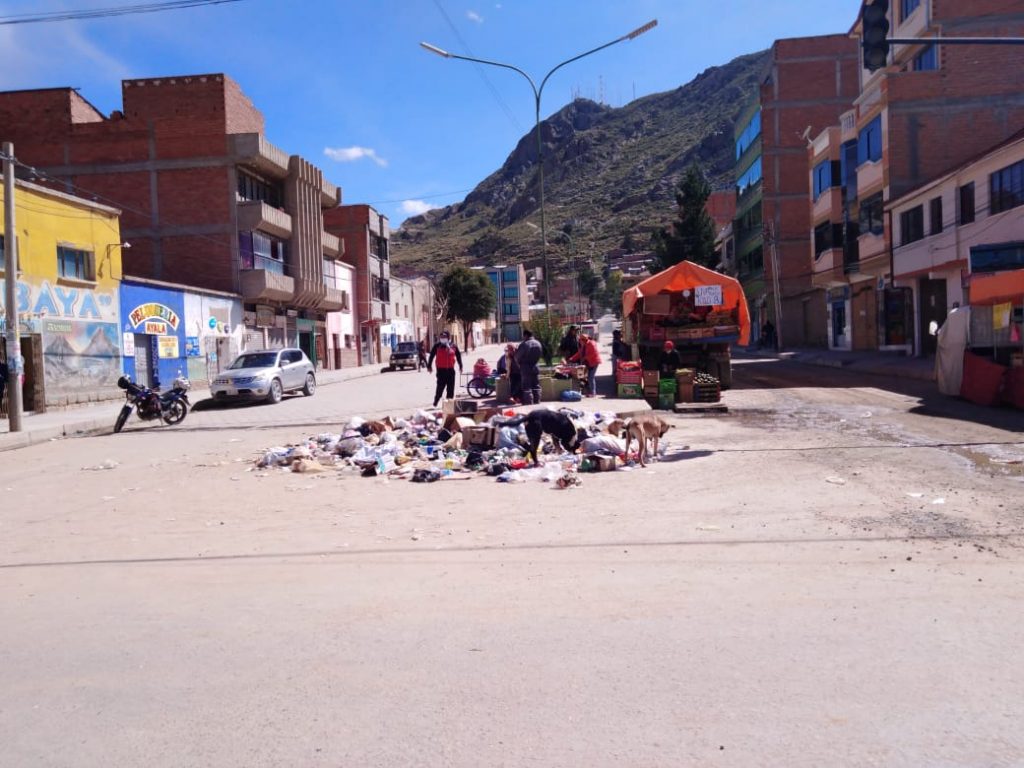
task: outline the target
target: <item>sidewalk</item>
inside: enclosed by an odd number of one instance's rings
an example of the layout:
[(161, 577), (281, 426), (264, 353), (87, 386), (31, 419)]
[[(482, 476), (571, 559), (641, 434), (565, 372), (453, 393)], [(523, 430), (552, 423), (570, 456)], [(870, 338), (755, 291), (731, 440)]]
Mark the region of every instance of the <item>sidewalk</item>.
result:
[(927, 381), (935, 381), (934, 359), (925, 357), (911, 357), (895, 353), (864, 351), (843, 351), (816, 349), (796, 349), (779, 352), (765, 350), (734, 348), (734, 357), (743, 358), (770, 357), (804, 364), (844, 369), (856, 372)]

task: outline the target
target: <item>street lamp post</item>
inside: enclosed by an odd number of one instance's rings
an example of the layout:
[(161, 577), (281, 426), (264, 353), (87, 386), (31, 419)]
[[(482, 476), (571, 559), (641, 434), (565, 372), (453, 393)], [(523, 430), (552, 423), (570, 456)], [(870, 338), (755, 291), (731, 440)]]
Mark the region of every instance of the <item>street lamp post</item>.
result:
[(531, 86), (535, 99), (535, 127), (538, 155), (539, 195), (545, 294), (545, 306), (549, 303), (550, 290), (546, 235), (546, 225), (544, 199), (544, 180), (540, 123), (540, 114), (541, 98), (544, 87), (552, 74), (562, 67), (568, 64), (621, 42), (631, 40), (654, 28), (659, 22), (655, 19), (625, 35), (559, 63), (546, 74), (538, 87), (530, 76), (520, 68), (505, 63), (454, 54), (425, 42), (420, 42), (423, 48), (442, 57), (456, 59), (509, 69), (523, 76)]
[[(577, 309), (581, 302), (578, 269), (578, 256), (574, 238), (569, 234), (563, 230), (554, 230), (555, 235), (562, 236), (567, 239), (570, 245), (571, 253), (571, 261), (574, 272), (574, 289)], [(543, 230), (531, 222), (527, 221), (526, 225), (536, 230), (540, 230), (543, 238)], [(547, 243), (543, 242), (542, 247), (546, 253)], [(546, 295), (546, 308), (549, 303)]]

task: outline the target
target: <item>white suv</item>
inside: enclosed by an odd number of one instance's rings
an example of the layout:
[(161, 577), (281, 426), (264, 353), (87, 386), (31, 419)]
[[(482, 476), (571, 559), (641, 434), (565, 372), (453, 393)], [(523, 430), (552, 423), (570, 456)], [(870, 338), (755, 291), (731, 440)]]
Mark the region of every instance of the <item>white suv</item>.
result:
[(214, 379), (211, 386), (211, 393), (215, 399), (265, 399), (271, 403), (279, 403), (284, 393), (300, 391), (307, 396), (314, 395), (316, 383), (313, 365), (301, 349), (287, 348), (278, 350), (268, 350), (247, 352), (238, 356), (231, 365)]

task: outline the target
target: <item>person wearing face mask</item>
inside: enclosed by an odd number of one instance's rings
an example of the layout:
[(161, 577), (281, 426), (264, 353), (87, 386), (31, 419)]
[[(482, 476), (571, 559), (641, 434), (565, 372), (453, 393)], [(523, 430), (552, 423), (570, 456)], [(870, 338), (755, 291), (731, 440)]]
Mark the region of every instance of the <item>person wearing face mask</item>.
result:
[(431, 373), (435, 358), (437, 362), (436, 387), (432, 406), (436, 408), (444, 392), (447, 399), (453, 399), (455, 386), (455, 368), (456, 364), (461, 374), (463, 367), (460, 351), (448, 332), (442, 332), (437, 343), (432, 347), (427, 363), (427, 370)]

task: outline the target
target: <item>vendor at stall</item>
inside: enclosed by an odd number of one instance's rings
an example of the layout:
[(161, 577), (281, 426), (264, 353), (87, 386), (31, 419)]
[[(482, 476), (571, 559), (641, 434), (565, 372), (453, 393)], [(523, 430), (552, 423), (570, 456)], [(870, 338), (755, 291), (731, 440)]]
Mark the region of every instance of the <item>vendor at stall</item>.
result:
[(515, 356), (516, 348), (513, 344), (508, 344), (505, 349), (505, 353), (497, 360), (496, 371), (498, 375), (509, 379), (509, 396), (514, 401), (522, 400), (522, 389), (520, 369)]
[(679, 352), (672, 341), (666, 341), (663, 346), (659, 359), (658, 367), (660, 374), (660, 378), (674, 378), (677, 370), (682, 367), (682, 360)]
[(578, 362), (586, 366), (587, 380), (586, 391), (586, 397), (596, 397), (596, 372), (601, 362), (601, 357), (596, 342), (585, 335), (580, 335), (579, 340), (579, 347), (576, 353), (567, 360), (571, 363)]

